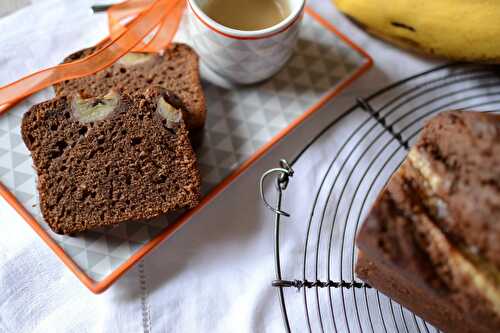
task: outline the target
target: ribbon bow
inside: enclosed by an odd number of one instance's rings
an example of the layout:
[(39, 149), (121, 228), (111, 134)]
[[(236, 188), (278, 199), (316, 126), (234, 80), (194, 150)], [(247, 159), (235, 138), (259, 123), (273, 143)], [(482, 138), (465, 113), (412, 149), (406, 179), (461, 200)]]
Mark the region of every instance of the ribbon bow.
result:
[(129, 0), (110, 7), (107, 12), (109, 21), (109, 36), (98, 44), (97, 50), (89, 56), (72, 62), (59, 65), (38, 71), (0, 88), (0, 114), (3, 113), (26, 97), (34, 93), (64, 80), (73, 79), (93, 74), (111, 65), (124, 55), (130, 51), (145, 52), (157, 52), (163, 50), (169, 45), (177, 30), (185, 7), (185, 0)]

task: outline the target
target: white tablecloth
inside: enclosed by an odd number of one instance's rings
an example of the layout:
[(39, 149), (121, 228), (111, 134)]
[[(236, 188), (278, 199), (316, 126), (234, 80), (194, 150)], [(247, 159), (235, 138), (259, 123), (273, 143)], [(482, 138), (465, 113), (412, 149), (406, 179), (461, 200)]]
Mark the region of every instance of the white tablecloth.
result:
[[(272, 213), (263, 206), (258, 196), (257, 181), (264, 171), (275, 166), (280, 157), (292, 157), (330, 119), (353, 104), (355, 96), (364, 96), (393, 81), (430, 67), (433, 63), (392, 47), (367, 35), (337, 12), (330, 2), (317, 0), (309, 2), (313, 7), (372, 55), (375, 61), (374, 68), (276, 146), (176, 234), (162, 245), (102, 295), (95, 295), (88, 291), (4, 200), (0, 198), (0, 332), (279, 332), (283, 329), (277, 297), (270, 284), (274, 277)], [(106, 15), (93, 15), (90, 9), (93, 0), (66, 1), (44, 0), (0, 20), (0, 86), (39, 68), (56, 63), (71, 50), (77, 50), (101, 39), (107, 32)], [(294, 223), (283, 242), (282, 251), (284, 257), (292, 257), (301, 251), (304, 224)], [(321, 157), (301, 162), (308, 170), (316, 166)], [(293, 210), (308, 209), (310, 202), (297, 200)], [(51, 35), (46, 34), (55, 28), (58, 33)]]

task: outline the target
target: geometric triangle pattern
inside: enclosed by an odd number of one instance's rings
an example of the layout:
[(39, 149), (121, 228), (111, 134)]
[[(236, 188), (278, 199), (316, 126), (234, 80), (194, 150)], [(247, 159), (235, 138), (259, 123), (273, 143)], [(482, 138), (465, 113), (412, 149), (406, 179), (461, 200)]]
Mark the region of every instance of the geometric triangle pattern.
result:
[[(259, 84), (230, 90), (204, 82), (208, 113), (201, 147), (196, 148), (204, 183), (203, 190), (204, 194), (212, 189), (267, 142), (274, 137), (344, 79), (365, 63), (365, 59), (344, 42), (309, 15), (305, 15), (299, 33), (299, 38), (292, 56), (284, 68), (269, 80)], [(202, 38), (190, 38), (198, 42), (208, 38), (207, 45), (215, 44), (220, 45), (230, 43), (227, 38), (217, 39), (218, 34), (207, 34)], [(203, 28), (192, 23), (190, 33), (205, 33)], [(218, 47), (209, 51), (224, 50)], [(227, 62), (239, 59), (227, 58)], [(350, 55), (341, 58), (340, 54)], [(202, 54), (200, 58), (205, 59)]]
[[(201, 143), (196, 151), (202, 176), (202, 191), (205, 195), (293, 121), (305, 112), (366, 62), (365, 58), (336, 35), (306, 13), (303, 19), (294, 53), (283, 69), (272, 78), (260, 84), (229, 90), (203, 82), (207, 105), (207, 120)], [(145, 244), (164, 230), (167, 225), (178, 217), (180, 213), (150, 221), (125, 223), (110, 229), (96, 230), (72, 237), (54, 234), (44, 222), (39, 209), (36, 187), (36, 174), (32, 166), (32, 159), (21, 138), (20, 129), (22, 115), (34, 104), (53, 97), (52, 91), (45, 90), (30, 97), (0, 117), (0, 182), (8, 188), (39, 223), (46, 232), (89, 277), (96, 281), (104, 279), (125, 262)], [(190, 40), (184, 20), (176, 39), (189, 44)]]

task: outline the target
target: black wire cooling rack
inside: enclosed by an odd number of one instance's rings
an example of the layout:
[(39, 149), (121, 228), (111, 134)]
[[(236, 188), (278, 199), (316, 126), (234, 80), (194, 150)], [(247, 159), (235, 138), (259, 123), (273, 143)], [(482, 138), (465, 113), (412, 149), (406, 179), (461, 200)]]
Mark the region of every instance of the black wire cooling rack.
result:
[[(276, 280), (271, 284), (277, 289), (284, 325), (286, 331), (337, 332), (440, 332), (435, 328), (387, 297), (356, 278), (354, 268), (357, 252), (354, 240), (358, 229), (378, 193), (405, 158), (406, 152), (418, 135), (425, 120), (442, 111), (452, 109), (464, 109), (487, 112), (500, 112), (500, 67), (454, 63), (438, 67), (402, 80), (384, 88), (365, 98), (358, 98), (355, 104), (330, 123), (319, 133), (289, 162), (281, 159), (279, 167), (267, 171), (261, 178), (260, 189), (263, 202), (275, 213), (275, 270)], [(307, 221), (295, 221), (293, 210), (283, 211), (283, 194), (288, 189), (294, 174), (300, 175), (301, 169), (296, 168), (320, 140), (335, 140), (336, 144), (329, 160), (323, 160), (325, 172), (320, 176), (319, 186), (306, 196), (311, 202), (311, 209)], [(280, 237), (287, 237), (279, 231), (284, 219), (289, 223), (305, 223), (301, 258), (281, 258), (280, 253)], [(298, 276), (283, 276), (283, 262), (287, 261), (302, 262), (302, 274)], [(265, 197), (263, 186), (266, 179), (274, 175), (276, 198), (275, 204), (270, 204)], [(289, 314), (294, 300), (293, 317)], [(299, 195), (296, 191), (286, 195)], [(345, 127), (350, 130), (346, 136)], [(302, 302), (295, 302), (299, 296)]]

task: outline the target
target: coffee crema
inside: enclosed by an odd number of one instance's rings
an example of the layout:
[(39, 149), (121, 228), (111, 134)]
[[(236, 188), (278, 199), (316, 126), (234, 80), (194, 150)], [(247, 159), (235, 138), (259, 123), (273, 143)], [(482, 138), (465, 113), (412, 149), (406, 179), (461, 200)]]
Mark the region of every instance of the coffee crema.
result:
[(290, 13), (288, 0), (207, 0), (201, 3), (201, 7), (205, 14), (218, 23), (227, 27), (234, 29), (246, 31), (252, 31), (259, 30), (271, 27), (277, 24), (286, 18)]

